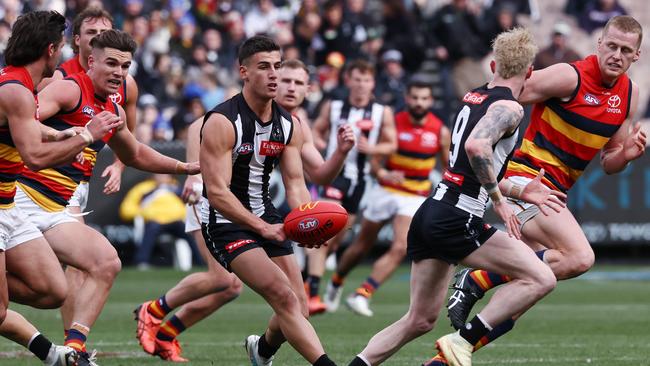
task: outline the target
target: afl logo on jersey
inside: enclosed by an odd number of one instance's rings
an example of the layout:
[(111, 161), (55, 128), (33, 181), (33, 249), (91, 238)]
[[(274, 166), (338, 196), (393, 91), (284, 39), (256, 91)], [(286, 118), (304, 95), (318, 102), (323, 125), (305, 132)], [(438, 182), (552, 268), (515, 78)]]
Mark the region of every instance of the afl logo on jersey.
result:
[(598, 105), (600, 104), (600, 100), (596, 97), (590, 94), (585, 94), (584, 98), (585, 102), (586, 102), (591, 105)]
[(119, 93), (114, 93), (116, 94), (111, 94), (109, 97), (113, 103), (120, 104), (122, 103), (122, 95)]
[(243, 143), (236, 151), (237, 153), (241, 155), (246, 155), (251, 153), (252, 151), (253, 153), (253, 144), (251, 143)]
[(82, 110), (82, 113), (92, 118), (95, 114), (95, 112), (93, 108), (89, 106), (84, 106)]

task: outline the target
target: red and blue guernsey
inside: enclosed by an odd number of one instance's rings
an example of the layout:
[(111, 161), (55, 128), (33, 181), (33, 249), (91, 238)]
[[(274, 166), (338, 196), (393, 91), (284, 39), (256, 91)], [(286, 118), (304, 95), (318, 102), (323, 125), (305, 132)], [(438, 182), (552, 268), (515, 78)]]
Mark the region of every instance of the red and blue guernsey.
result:
[[(57, 69), (59, 71), (66, 77), (73, 75), (80, 72), (86, 73), (79, 61), (79, 56), (77, 55), (73, 57), (59, 65)], [(123, 79), (122, 86), (119, 92), (114, 94), (110, 95), (111, 100), (119, 105), (123, 107), (126, 105), (127, 99), (126, 79)]]
[[(16, 190), (16, 182), (19, 175), (22, 171), (24, 165), (21, 157), (13, 142), (7, 120), (3, 126), (0, 122), (0, 209), (7, 209), (14, 206), (14, 198)], [(33, 82), (31, 76), (25, 67), (20, 67), (8, 66), (0, 70), (0, 86), (8, 84), (18, 84), (23, 86), (33, 93), (37, 107), (35, 118), (38, 119), (38, 102)]]
[(436, 163), (436, 155), (440, 149), (440, 131), (443, 124), (439, 119), (430, 112), (425, 116), (425, 122), (421, 125), (413, 124), (411, 115), (405, 110), (394, 115), (398, 140), (398, 151), (390, 155), (386, 163), (386, 169), (393, 171), (403, 171), (405, 179), (402, 183), (393, 183), (385, 181), (379, 182), (385, 189), (397, 193), (426, 196), (431, 192), (432, 186), (429, 176)]
[[(101, 139), (83, 149), (84, 163), (75, 162), (54, 168), (50, 168), (34, 172), (25, 167), (18, 179), (19, 186), (33, 201), (46, 211), (55, 212), (64, 210), (69, 200), (81, 181), (88, 181), (92, 174), (97, 154), (115, 133), (115, 128)], [(63, 111), (41, 123), (60, 131), (68, 128), (85, 126), (94, 115), (106, 110), (119, 115), (118, 105), (108, 98), (104, 99), (95, 94), (94, 88), (91, 80), (86, 72), (70, 75), (66, 80), (71, 80), (78, 84), (81, 94), (78, 104), (71, 111)]]
[(632, 83), (627, 74), (621, 75), (612, 87), (603, 85), (597, 57), (593, 55), (572, 64), (578, 74), (578, 85), (572, 96), (567, 102), (554, 98), (534, 105), (530, 124), (526, 131), (522, 144), (510, 162), (505, 176), (522, 176), (534, 178), (542, 167), (545, 171), (544, 184), (554, 189), (567, 192), (581, 175), (591, 160), (618, 130), (628, 116), (632, 90)]

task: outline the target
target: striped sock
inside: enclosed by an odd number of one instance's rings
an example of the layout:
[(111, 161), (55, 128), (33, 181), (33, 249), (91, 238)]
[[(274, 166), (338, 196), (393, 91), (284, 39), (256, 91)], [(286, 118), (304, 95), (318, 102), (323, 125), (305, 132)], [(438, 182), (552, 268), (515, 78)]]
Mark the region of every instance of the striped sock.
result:
[(513, 329), (515, 322), (513, 319), (509, 319), (499, 324), (490, 331), (477, 342), (474, 347), (474, 352), (475, 352), (486, 345), (492, 342), (501, 336)]
[(345, 277), (340, 275), (336, 272), (332, 275), (331, 280), (333, 286), (337, 288), (343, 285), (345, 280)]
[(475, 270), (470, 273), (470, 277), (483, 291), (487, 291), (502, 284), (509, 282), (511, 280), (508, 276), (504, 276), (499, 274), (489, 272), (482, 270)]
[(178, 317), (174, 315), (167, 321), (162, 324), (156, 336), (157, 339), (164, 341), (171, 341), (175, 338), (182, 332), (186, 329), (186, 328)]
[(68, 329), (64, 329), (64, 339), (67, 338), (69, 330)]
[(86, 339), (87, 341), (87, 336), (78, 330), (76, 329), (69, 329), (67, 337), (65, 338), (64, 345), (72, 348), (77, 351), (82, 352), (86, 349), (85, 345)]
[(356, 294), (363, 296), (367, 298), (370, 298), (380, 285), (380, 284), (371, 277), (368, 277), (362, 285), (356, 290)]
[(151, 302), (148, 306), (147, 311), (153, 316), (159, 319), (162, 319), (169, 313), (173, 310), (166, 302), (165, 294), (156, 300)]

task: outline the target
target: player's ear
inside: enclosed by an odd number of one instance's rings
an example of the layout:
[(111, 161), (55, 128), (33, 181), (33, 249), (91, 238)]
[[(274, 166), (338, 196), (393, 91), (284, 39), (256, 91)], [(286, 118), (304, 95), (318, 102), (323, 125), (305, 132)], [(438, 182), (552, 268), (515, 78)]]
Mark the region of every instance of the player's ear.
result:
[(245, 81), (247, 80), (247, 67), (244, 65), (240, 65), (239, 67), (239, 71), (241, 79)]
[(94, 58), (92, 54), (88, 56), (88, 65), (89, 69), (93, 67), (94, 63)]
[(81, 47), (80, 46), (80, 35), (74, 35), (73, 40), (73, 41), (77, 48)]
[(495, 60), (492, 60), (490, 63), (490, 68), (493, 74), (496, 73), (496, 64)]
[(635, 62), (639, 60), (641, 51), (639, 48), (635, 53), (633, 57), (632, 62)]
[(56, 51), (57, 47), (57, 45), (53, 43), (50, 43), (47, 49), (48, 57), (53, 57)]

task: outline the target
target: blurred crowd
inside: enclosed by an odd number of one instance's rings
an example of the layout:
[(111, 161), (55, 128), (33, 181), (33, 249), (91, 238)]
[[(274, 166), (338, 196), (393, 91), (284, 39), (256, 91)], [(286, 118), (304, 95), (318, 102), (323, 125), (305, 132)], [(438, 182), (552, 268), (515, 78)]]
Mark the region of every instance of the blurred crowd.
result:
[[(436, 97), (435, 110), (445, 121), (458, 95), (484, 82), (489, 71), (482, 62), (489, 53), (491, 39), (500, 32), (518, 25), (518, 19), (527, 18), (534, 22), (540, 17), (539, 1), (531, 0), (203, 0), (0, 0), (0, 63), (13, 20), (28, 10), (57, 9), (71, 21), (77, 13), (87, 6), (102, 6), (115, 17), (115, 26), (132, 34), (139, 46), (131, 71), (139, 88), (137, 138), (144, 142), (159, 140), (183, 140), (188, 124), (240, 90), (236, 57), (238, 46), (248, 37), (261, 32), (273, 36), (283, 46), (285, 58), (301, 58), (311, 69), (310, 93), (304, 107), (310, 116), (315, 116), (322, 101), (332, 95), (339, 97), (343, 94), (341, 69), (347, 61), (358, 58), (370, 60), (378, 69), (375, 94), (380, 101), (400, 110), (403, 106), (403, 93), (407, 78), (419, 73), (433, 84)], [(566, 2), (565, 12), (575, 17), (578, 25), (588, 33), (598, 29), (612, 16), (627, 13), (617, 0), (571, 0)], [(538, 68), (557, 62), (572, 61), (581, 57), (567, 45), (566, 39), (573, 29), (569, 24), (557, 23), (551, 31), (550, 40), (535, 62)], [(65, 58), (73, 57), (72, 50), (67, 48)]]

